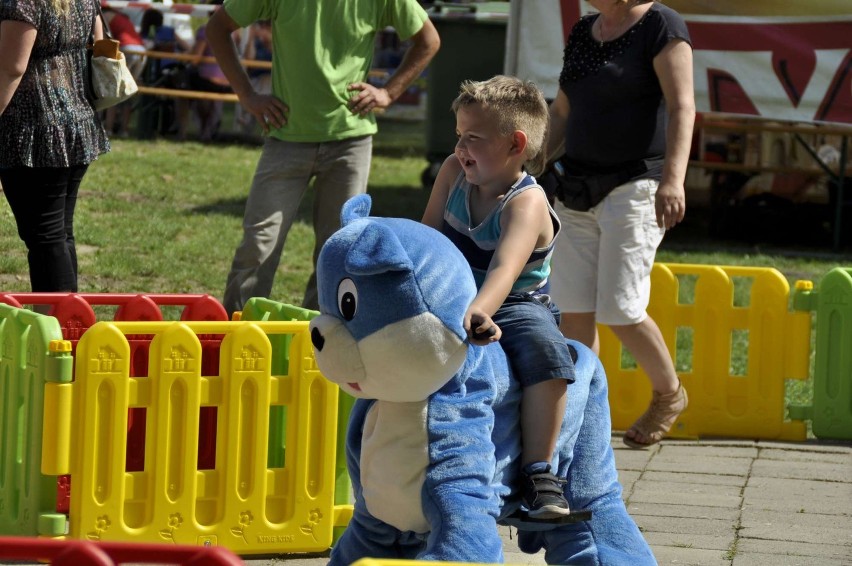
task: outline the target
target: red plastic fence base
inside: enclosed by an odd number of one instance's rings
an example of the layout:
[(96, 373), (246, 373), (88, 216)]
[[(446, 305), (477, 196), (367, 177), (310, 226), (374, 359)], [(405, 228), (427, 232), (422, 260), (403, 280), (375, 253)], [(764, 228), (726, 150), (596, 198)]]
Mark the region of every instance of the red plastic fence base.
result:
[(45, 539), (18, 537), (0, 537), (0, 558), (14, 560), (45, 561), (56, 566), (113, 566), (126, 563), (143, 564), (177, 564), (189, 566), (240, 566), (244, 564), (239, 557), (224, 547), (201, 547), (181, 545), (140, 544), (109, 542), (94, 543), (90, 541)]

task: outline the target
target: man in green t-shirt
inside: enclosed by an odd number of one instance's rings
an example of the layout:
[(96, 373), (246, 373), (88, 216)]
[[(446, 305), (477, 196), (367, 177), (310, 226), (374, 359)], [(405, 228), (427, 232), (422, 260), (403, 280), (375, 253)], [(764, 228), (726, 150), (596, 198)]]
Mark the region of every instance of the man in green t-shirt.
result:
[[(236, 250), (222, 302), (229, 314), (242, 309), (249, 297), (269, 297), (286, 238), (309, 183), (314, 178), (313, 222), (316, 239), (313, 258), (314, 265), (323, 243), (339, 226), (340, 207), (352, 196), (366, 192), (372, 151), (372, 137), (377, 129), (374, 111), (389, 107), (423, 71), (439, 48), (440, 40), (433, 24), (417, 0), (316, 0), (295, 2), (291, 0), (226, 0), (207, 25), (207, 40), (242, 106), (258, 120), (267, 136), (245, 207), (243, 239)], [(272, 21), (273, 46), (272, 95), (256, 93), (240, 61), (230, 33), (261, 19)], [(401, 39), (412, 42), (399, 66), (381, 89), (365, 82), (372, 63), (376, 34), (390, 25)], [(315, 270), (306, 287), (303, 307), (318, 310)]]

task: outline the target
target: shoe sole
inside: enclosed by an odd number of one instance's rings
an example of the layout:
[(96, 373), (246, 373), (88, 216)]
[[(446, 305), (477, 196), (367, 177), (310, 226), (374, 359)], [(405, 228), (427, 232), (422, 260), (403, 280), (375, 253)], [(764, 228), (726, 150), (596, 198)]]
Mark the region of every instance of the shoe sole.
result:
[(623, 443), (630, 448), (640, 450), (645, 450), (657, 443), (645, 444), (637, 442), (625, 436), (623, 439)]
[(528, 516), (535, 519), (555, 519), (568, 516), (571, 514), (571, 509), (553, 506), (543, 506), (541, 508), (527, 512)]

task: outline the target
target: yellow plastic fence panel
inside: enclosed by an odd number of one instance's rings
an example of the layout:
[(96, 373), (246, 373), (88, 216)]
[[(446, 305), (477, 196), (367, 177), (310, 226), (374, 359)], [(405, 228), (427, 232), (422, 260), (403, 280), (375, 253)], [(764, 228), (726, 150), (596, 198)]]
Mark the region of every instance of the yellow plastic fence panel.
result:
[[(70, 537), (80, 539), (224, 546), (241, 555), (289, 552), (320, 552), (330, 548), (336, 518), (348, 518), (346, 510), (334, 505), (338, 388), (320, 376), (313, 359), (307, 322), (98, 322), (84, 334), (77, 347), (71, 472)], [(128, 409), (140, 407), (147, 411), (144, 470), (126, 472), (125, 459)], [(268, 468), (269, 408), (275, 404), (288, 407), (286, 448), (282, 468)], [(198, 469), (200, 436), (211, 432), (199, 427), (201, 407), (216, 407), (214, 469)], [(126, 335), (153, 335), (146, 376), (129, 378), (130, 349)], [(270, 335), (291, 334), (288, 375), (273, 375)], [(218, 375), (202, 375), (202, 346), (198, 336), (220, 335)]]
[[(810, 317), (807, 313), (789, 311), (790, 287), (782, 274), (773, 268), (759, 268), (678, 264), (655, 264), (652, 273), (652, 293), (648, 312), (660, 328), (670, 353), (677, 362), (679, 376), (689, 394), (689, 408), (680, 416), (669, 436), (680, 438), (716, 436), (788, 440), (805, 440), (806, 423), (786, 419), (785, 392), (786, 379), (808, 379), (810, 346)], [(601, 357), (607, 372), (614, 430), (626, 430), (646, 409), (651, 397), (650, 381), (639, 367), (623, 368), (621, 344), (610, 329), (600, 326)], [(694, 300), (690, 304), (679, 300), (680, 284), (694, 283)], [(749, 298), (742, 304), (735, 303), (735, 287)], [(677, 352), (679, 340), (683, 351)]]

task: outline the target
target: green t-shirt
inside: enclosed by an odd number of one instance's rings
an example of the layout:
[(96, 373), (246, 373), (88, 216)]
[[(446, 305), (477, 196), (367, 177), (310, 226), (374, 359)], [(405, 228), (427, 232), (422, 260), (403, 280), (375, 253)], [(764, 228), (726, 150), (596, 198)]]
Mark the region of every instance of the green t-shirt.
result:
[(428, 16), (416, 0), (224, 0), (224, 9), (237, 24), (244, 27), (258, 20), (271, 20), (273, 37), (272, 92), (289, 106), (288, 124), (271, 132), (272, 136), (285, 141), (306, 142), (323, 142), (373, 134), (378, 130), (372, 112), (363, 118), (347, 109), (348, 100), (357, 92), (346, 90), (350, 83), (366, 81), (372, 63), (376, 33), (391, 25), (403, 41), (418, 32)]

